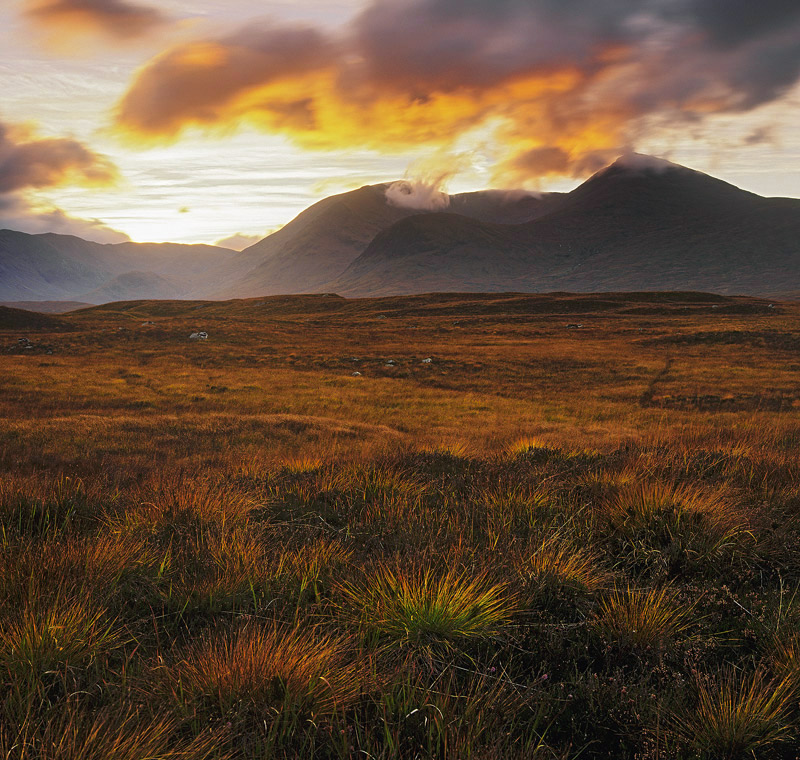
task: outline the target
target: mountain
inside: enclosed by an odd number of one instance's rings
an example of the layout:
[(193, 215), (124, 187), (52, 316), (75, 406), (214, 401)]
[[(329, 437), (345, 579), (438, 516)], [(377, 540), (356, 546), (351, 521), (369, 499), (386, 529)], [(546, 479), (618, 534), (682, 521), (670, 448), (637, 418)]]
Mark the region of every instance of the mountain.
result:
[(696, 171), (653, 158), (635, 155), (621, 158), (570, 193), (556, 198), (543, 215), (522, 224), (499, 225), (443, 213), (404, 218), (379, 234), (343, 273), (324, 287), (346, 296), (394, 295), (436, 291), (487, 292), (517, 291), (532, 292), (572, 291), (693, 290), (775, 296), (800, 290), (800, 200), (761, 197)]
[(127, 243), (110, 245), (91, 242), (72, 236), (51, 234), (35, 235), (0, 229), (0, 301), (86, 301), (99, 304), (108, 299), (178, 297), (189, 294), (195, 289), (205, 290), (212, 287), (214, 269), (235, 255), (235, 251), (206, 245), (146, 244)]
[(80, 300), (93, 304), (100, 304), (117, 301), (146, 299), (167, 300), (179, 298), (187, 292), (178, 280), (166, 278), (152, 272), (144, 272), (134, 271), (120, 274), (106, 282), (102, 286), (82, 295)]
[(800, 200), (762, 197), (696, 171), (658, 159), (634, 154), (622, 157), (571, 192), (538, 196), (526, 193), (488, 191), (450, 196), (444, 211), (413, 209), (405, 205), (417, 189), (410, 182), (401, 193), (387, 193), (391, 185), (373, 185), (324, 199), (307, 209), (285, 227), (242, 252), (210, 246), (135, 244), (102, 245), (63, 235), (32, 235), (0, 229), (0, 302), (77, 301), (94, 303), (144, 299), (222, 299), (333, 292), (348, 297), (381, 296), (439, 292), (494, 292), (705, 291), (773, 297), (796, 297), (800, 291)]
[[(388, 184), (364, 186), (357, 190), (329, 197), (313, 205), (280, 230), (243, 251), (218, 272), (221, 285), (212, 295), (216, 298), (238, 298), (316, 292), (336, 278), (359, 256), (374, 237), (400, 220), (430, 213), (423, 210), (393, 205), (387, 199)], [(538, 197), (530, 194), (487, 191), (450, 196), (450, 211), (486, 222), (518, 223), (531, 220), (543, 212), (557, 195)]]

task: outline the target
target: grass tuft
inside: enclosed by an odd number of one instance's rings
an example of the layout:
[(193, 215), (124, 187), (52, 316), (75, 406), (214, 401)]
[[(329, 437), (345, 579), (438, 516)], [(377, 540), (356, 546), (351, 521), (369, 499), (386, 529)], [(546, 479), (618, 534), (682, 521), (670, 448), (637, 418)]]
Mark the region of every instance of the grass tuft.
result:
[(491, 637), (500, 633), (516, 611), (518, 603), (506, 584), (493, 582), (485, 572), (474, 576), (449, 570), (440, 574), (432, 570), (397, 570), (382, 565), (373, 574), (357, 584), (341, 584), (340, 590), (362, 625), (400, 645), (410, 644), (414, 645)]
[(660, 648), (687, 630), (690, 625), (693, 606), (688, 606), (680, 602), (677, 590), (666, 587), (641, 590), (632, 590), (628, 588), (624, 591), (617, 589), (600, 602), (598, 615), (595, 621), (596, 628), (607, 636), (628, 644), (640, 647)]
[(328, 635), (314, 629), (286, 628), (274, 623), (251, 622), (232, 630), (218, 630), (204, 635), (184, 652), (183, 657), (167, 670), (167, 684), (174, 701), (201, 714), (231, 717), (238, 714), (252, 716), (262, 721), (272, 719), (281, 713), (311, 717), (330, 717), (346, 710), (360, 697), (366, 682), (366, 669), (353, 657), (357, 650), (350, 639)]
[(674, 715), (673, 731), (677, 739), (695, 755), (704, 758), (724, 760), (756, 756), (757, 752), (795, 736), (790, 714), (796, 700), (796, 684), (790, 679), (770, 680), (761, 669), (753, 673), (745, 673), (729, 668), (724, 670), (715, 678), (698, 676), (696, 680), (697, 699), (692, 708)]

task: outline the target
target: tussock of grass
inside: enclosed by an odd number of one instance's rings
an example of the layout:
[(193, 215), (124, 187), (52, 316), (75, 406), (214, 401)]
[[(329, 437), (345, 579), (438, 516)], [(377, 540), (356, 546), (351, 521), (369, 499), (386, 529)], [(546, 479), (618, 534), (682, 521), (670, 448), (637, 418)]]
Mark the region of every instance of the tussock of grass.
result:
[(4, 596), (9, 604), (24, 604), (26, 600), (40, 602), (45, 599), (68, 595), (82, 595), (107, 600), (124, 588), (130, 593), (152, 585), (159, 571), (163, 558), (155, 548), (150, 546), (140, 537), (127, 534), (104, 532), (90, 536), (72, 536), (26, 544), (17, 548), (14, 563), (0, 559), (0, 601)]
[(165, 527), (174, 528), (182, 526), (223, 525), (243, 525), (259, 506), (251, 497), (232, 486), (206, 479), (193, 480), (179, 475), (171, 478), (165, 476), (145, 488), (138, 503), (125, 510), (115, 523), (123, 522), (121, 527), (130, 528), (139, 527), (150, 531)]
[(8, 542), (18, 536), (43, 536), (59, 534), (73, 527), (84, 525), (96, 519), (97, 512), (93, 505), (97, 498), (97, 493), (88, 493), (85, 484), (81, 479), (60, 476), (52, 480), (4, 476), (0, 480), (0, 542)]
[(188, 742), (178, 738), (178, 726), (172, 718), (147, 722), (133, 713), (118, 715), (106, 710), (97, 715), (83, 715), (74, 708), (68, 708), (47, 723), (33, 725), (26, 723), (14, 727), (13, 731), (0, 726), (0, 756), (7, 760), (226, 760), (233, 756), (223, 749), (224, 734), (207, 732)]
[(14, 619), (5, 621), (0, 632), (0, 668), (12, 681), (36, 678), (48, 673), (62, 671), (67, 668), (86, 668), (122, 643), (120, 632), (108, 618), (104, 609), (94, 607), (91, 602), (76, 598), (65, 598), (40, 606), (33, 601)]
[(518, 602), (506, 584), (494, 582), (485, 572), (475, 575), (449, 570), (437, 572), (433, 570), (393, 569), (387, 566), (381, 566), (358, 583), (340, 585), (339, 590), (363, 626), (387, 638), (396, 644), (424, 644), (491, 637), (500, 633), (518, 608)]
[(715, 677), (698, 677), (696, 681), (697, 701), (691, 708), (674, 716), (674, 734), (696, 757), (726, 760), (755, 756), (757, 752), (795, 736), (791, 716), (797, 696), (796, 683), (790, 679), (770, 680), (762, 670), (748, 673), (728, 668)]
[(704, 488), (647, 481), (624, 485), (601, 505), (601, 515), (617, 534), (627, 539), (636, 553), (649, 550), (666, 551), (665, 560), (669, 562), (699, 560), (703, 562), (721, 558), (752, 542), (750, 515), (721, 494)]
[(255, 716), (261, 721), (270, 721), (283, 712), (317, 718), (334, 716), (350, 708), (363, 692), (367, 681), (367, 669), (353, 657), (354, 649), (352, 640), (325, 634), (315, 629), (287, 628), (274, 623), (250, 622), (231, 631), (221, 630), (205, 634), (183, 654), (182, 658), (166, 670), (165, 679), (173, 699), (188, 709), (213, 715), (230, 717), (239, 713)]
[(527, 436), (518, 439), (509, 444), (505, 450), (508, 455), (512, 457), (522, 458), (530, 460), (534, 460), (546, 458), (555, 451), (554, 447), (539, 438)]
[(598, 630), (605, 635), (619, 641), (641, 647), (661, 648), (686, 631), (691, 624), (693, 606), (682, 603), (676, 591), (668, 587), (643, 590), (633, 590), (629, 588), (624, 591), (618, 589), (601, 600), (595, 624)]
[(612, 576), (602, 565), (597, 554), (590, 550), (578, 548), (558, 539), (545, 538), (525, 562), (521, 563), (521, 569), (532, 580), (539, 584), (548, 585), (566, 585), (589, 591), (596, 591), (607, 584)]

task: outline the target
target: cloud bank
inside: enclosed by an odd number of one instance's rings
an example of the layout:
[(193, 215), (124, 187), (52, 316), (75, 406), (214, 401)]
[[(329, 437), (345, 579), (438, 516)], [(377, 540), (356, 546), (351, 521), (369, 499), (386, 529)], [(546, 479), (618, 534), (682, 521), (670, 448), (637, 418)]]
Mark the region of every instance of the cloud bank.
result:
[(232, 34), (182, 44), (158, 56), (139, 71), (117, 108), (116, 125), (129, 139), (147, 142), (177, 139), (185, 129), (224, 130), (245, 124), (286, 135), (303, 147), (329, 150), (357, 148), (400, 151), (421, 146), (446, 147), (479, 130), (488, 131), (496, 157), (496, 181), (511, 183), (552, 174), (582, 176), (630, 150), (651, 131), (669, 125), (700, 122), (713, 114), (745, 112), (782, 97), (800, 80), (800, 4), (795, 0), (582, 0), (374, 0), (349, 26), (336, 34), (308, 27), (250, 26)]

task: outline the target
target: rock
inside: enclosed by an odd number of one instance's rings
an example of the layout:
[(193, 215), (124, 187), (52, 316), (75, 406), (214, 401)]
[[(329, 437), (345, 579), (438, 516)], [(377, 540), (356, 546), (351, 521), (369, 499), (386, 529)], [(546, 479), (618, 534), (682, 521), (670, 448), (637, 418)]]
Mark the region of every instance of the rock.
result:
[(195, 332), (197, 333), (192, 333), (189, 337), (190, 340), (207, 340), (209, 335), (205, 332)]
[(584, 325), (575, 323), (571, 323), (566, 325), (566, 329), (573, 329), (571, 330), (578, 329), (582, 329)]
[(433, 358), (426, 358), (421, 362), (424, 364), (431, 364), (433, 360), (431, 359)]
[(357, 371), (355, 372), (353, 372), (352, 375), (354, 377), (361, 377), (362, 375), (363, 374)]

